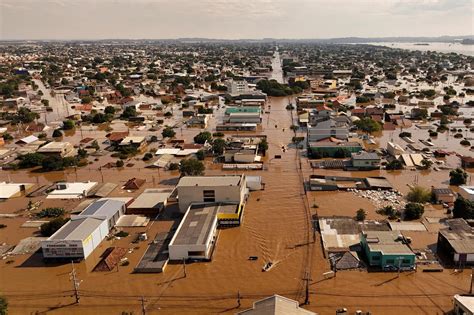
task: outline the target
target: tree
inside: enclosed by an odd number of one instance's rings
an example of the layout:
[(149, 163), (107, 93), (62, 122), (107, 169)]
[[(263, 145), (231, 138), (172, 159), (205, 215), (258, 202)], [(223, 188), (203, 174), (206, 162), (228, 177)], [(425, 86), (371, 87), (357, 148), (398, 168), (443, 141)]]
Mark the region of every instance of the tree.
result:
[(205, 154), (203, 150), (199, 150), (196, 154), (197, 159), (201, 161), (205, 159)]
[(382, 130), (381, 129), (381, 125), (373, 119), (367, 117), (359, 120), (354, 123), (358, 128), (359, 129), (365, 132), (370, 133), (378, 131)]
[(35, 167), (41, 165), (45, 157), (41, 154), (39, 153), (29, 153), (18, 157), (20, 161), (18, 164), (19, 168), (28, 168)]
[(181, 174), (181, 176), (200, 176), (204, 174), (205, 168), (204, 164), (196, 159), (192, 158), (188, 159), (186, 159), (181, 161), (179, 169)]
[(51, 208), (46, 208), (41, 210), (37, 215), (39, 218), (50, 217), (60, 217), (64, 215), (65, 211), (63, 208), (55, 207), (49, 207)]
[(367, 214), (365, 210), (361, 208), (358, 211), (357, 209), (356, 216), (356, 220), (359, 221), (364, 221), (366, 218)]
[(455, 170), (450, 171), (449, 175), (450, 177), (450, 185), (457, 185), (457, 186), (466, 184), (468, 175), (467, 174), (463, 169), (459, 168), (458, 168)]
[(386, 165), (386, 169), (389, 170), (399, 170), (403, 168), (403, 165), (401, 161), (397, 159), (394, 159)]
[(63, 130), (69, 130), (74, 129), (75, 125), (73, 121), (71, 120), (67, 120), (63, 121)]
[(137, 112), (135, 107), (131, 106), (127, 106), (129, 107), (126, 107), (121, 116), (121, 118), (128, 119), (132, 117), (136, 117), (137, 116)]
[(162, 132), (162, 135), (165, 139), (166, 137), (170, 138), (174, 137), (176, 133), (175, 132), (173, 129), (174, 128), (169, 127), (165, 127)]
[(226, 145), (226, 141), (223, 139), (217, 138), (219, 139), (215, 139), (212, 144), (212, 149), (215, 155), (222, 155), (224, 152)]
[(466, 199), (460, 196), (456, 199), (456, 200), (454, 204), (453, 213), (453, 217), (456, 218), (470, 219), (474, 219), (474, 202)]
[(8, 313), (8, 302), (6, 298), (2, 296), (0, 296), (0, 315), (7, 315)]
[(116, 167), (120, 168), (124, 166), (124, 162), (121, 160), (117, 160), (116, 163)]
[(55, 129), (52, 134), (53, 139), (54, 138), (58, 138), (63, 136), (63, 134), (60, 129)]
[(424, 207), (422, 204), (416, 203), (407, 203), (404, 210), (404, 219), (408, 221), (413, 220), (420, 219), (424, 212)]
[(194, 142), (198, 144), (203, 144), (212, 140), (212, 136), (210, 132), (206, 131), (202, 132), (201, 132), (194, 137)]
[(407, 195), (407, 200), (411, 202), (418, 203), (423, 203), (428, 202), (431, 198), (431, 192), (427, 189), (423, 187), (419, 186), (415, 186), (410, 188), (410, 190)]
[(425, 170), (430, 168), (432, 166), (433, 162), (431, 160), (427, 159), (423, 159), (421, 162), (422, 166), (422, 169), (426, 169)]
[(260, 153), (261, 151), (264, 156), (269, 147), (268, 143), (266, 138), (262, 138), (259, 143), (258, 146), (258, 150)]
[(104, 111), (104, 113), (110, 115), (114, 115), (116, 111), (114, 107), (112, 106), (107, 106)]
[(41, 225), (40, 230), (41, 235), (45, 237), (48, 237), (52, 235), (64, 225), (69, 220), (61, 217), (59, 217)]
[(79, 158), (86, 158), (88, 154), (88, 152), (84, 149), (81, 147), (80, 146), (77, 152)]
[(11, 134), (7, 133), (4, 133), (2, 136), (2, 137), (4, 140), (5, 141), (10, 141), (14, 139), (12, 135), (11, 137)]

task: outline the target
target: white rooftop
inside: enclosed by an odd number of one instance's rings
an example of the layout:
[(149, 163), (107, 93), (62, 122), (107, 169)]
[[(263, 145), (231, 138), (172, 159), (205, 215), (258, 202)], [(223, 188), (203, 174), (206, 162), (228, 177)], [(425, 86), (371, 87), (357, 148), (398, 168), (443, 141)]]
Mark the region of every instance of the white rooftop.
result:
[(74, 182), (68, 183), (63, 182), (63, 183), (56, 183), (56, 189), (52, 191), (48, 194), (47, 199), (76, 199), (81, 198), (85, 195), (83, 194), (88, 192), (97, 185), (97, 182)]

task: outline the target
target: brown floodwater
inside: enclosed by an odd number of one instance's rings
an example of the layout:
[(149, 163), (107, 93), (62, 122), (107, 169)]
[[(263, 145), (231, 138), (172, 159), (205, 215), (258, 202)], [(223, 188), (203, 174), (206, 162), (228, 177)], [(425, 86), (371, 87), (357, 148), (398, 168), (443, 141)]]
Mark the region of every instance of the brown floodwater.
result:
[[(368, 201), (348, 193), (331, 192), (325, 193), (305, 192), (303, 183), (313, 172), (307, 160), (290, 144), (293, 133), (289, 128), (292, 124), (291, 115), (285, 108), (288, 98), (272, 98), (270, 115), (265, 115), (260, 133), (267, 134), (270, 144), (265, 161), (266, 169), (261, 171), (243, 171), (249, 175), (261, 175), (266, 183), (264, 191), (252, 192), (245, 210), (244, 223), (239, 227), (220, 231), (212, 262), (187, 264), (185, 278), (182, 264), (170, 264), (162, 274), (131, 274), (146, 247), (145, 242), (135, 246), (126, 238), (101, 245), (91, 258), (76, 265), (80, 286), (81, 301), (75, 305), (69, 274), (72, 265), (43, 265), (40, 259), (26, 255), (11, 258), (13, 263), (0, 262), (0, 292), (9, 298), (11, 314), (29, 314), (37, 311), (52, 314), (119, 314), (123, 311), (141, 313), (141, 296), (148, 314), (231, 314), (251, 306), (254, 301), (276, 293), (304, 302), (305, 276), (310, 276), (310, 304), (306, 308), (322, 314), (333, 314), (337, 308), (346, 307), (352, 312), (359, 309), (378, 314), (434, 314), (449, 310), (452, 305), (452, 295), (466, 292), (469, 287), (470, 272), (455, 274), (450, 269), (440, 273), (402, 273), (398, 279), (394, 273), (368, 273), (364, 271), (338, 272), (336, 278), (324, 280), (323, 273), (329, 271), (329, 264), (323, 253), (319, 234), (313, 234), (311, 226), (312, 215), (354, 215), (358, 208), (368, 208), (371, 217), (379, 218)], [(105, 156), (85, 168), (49, 173), (33, 173), (24, 171), (0, 172), (0, 180), (24, 181), (43, 184), (58, 180), (90, 180), (123, 183), (131, 177), (147, 178), (146, 187), (164, 187), (178, 177), (177, 173), (143, 168), (144, 162), (131, 159), (135, 166), (118, 169), (98, 169), (104, 162), (115, 159)], [(352, 172), (353, 176), (380, 175), (387, 177), (396, 189), (406, 193), (408, 183), (416, 182), (425, 186), (447, 185), (448, 172), (393, 171)], [(102, 273), (90, 272), (101, 250), (111, 244), (128, 248), (140, 247), (127, 255), (131, 265), (120, 267), (117, 271)], [(14, 243), (26, 236), (34, 234), (34, 230), (17, 227), (28, 217), (1, 220), (12, 220), (0, 235), (0, 242)], [(0, 213), (12, 213), (27, 204), (27, 198), (16, 198), (0, 204)], [(149, 235), (170, 229), (172, 220), (158, 220), (149, 229)], [(208, 160), (206, 174), (234, 174), (236, 171), (224, 171)], [(200, 130), (184, 128), (176, 136), (189, 140)], [(83, 131), (83, 135), (105, 140), (105, 131), (95, 130)], [(118, 188), (110, 195), (115, 196), (136, 196), (141, 191), (130, 193)], [(268, 272), (262, 272), (261, 268), (269, 260), (276, 265)], [(314, 174), (348, 174), (347, 172), (316, 170)], [(76, 140), (81, 134), (77, 131), (72, 135), (66, 135), (65, 139)], [(131, 130), (132, 135), (149, 134), (145, 131)], [(78, 202), (61, 205), (72, 210)], [(129, 228), (130, 233), (140, 232), (145, 228)], [(237, 295), (241, 295), (241, 307), (237, 308)], [(260, 257), (257, 261), (247, 260), (250, 255)], [(273, 159), (276, 154), (281, 155), (281, 159)], [(313, 203), (317, 203), (320, 208), (312, 208)], [(281, 146), (289, 147), (284, 153)], [(214, 118), (209, 128), (216, 124)], [(118, 129), (124, 126), (111, 126)]]

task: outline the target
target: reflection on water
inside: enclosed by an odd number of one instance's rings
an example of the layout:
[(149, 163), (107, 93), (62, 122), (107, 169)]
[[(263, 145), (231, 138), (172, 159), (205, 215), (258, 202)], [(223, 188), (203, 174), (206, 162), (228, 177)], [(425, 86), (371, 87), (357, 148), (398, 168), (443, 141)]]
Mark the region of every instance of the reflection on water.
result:
[(465, 45), (458, 43), (436, 43), (438, 42), (430, 43), (426, 43), (430, 45), (418, 45), (414, 43), (393, 43), (387, 42), (389, 43), (366, 43), (368, 44), (393, 48), (412, 50), (427, 51), (434, 51), (444, 53), (455, 53), (467, 55), (474, 56), (474, 45)]

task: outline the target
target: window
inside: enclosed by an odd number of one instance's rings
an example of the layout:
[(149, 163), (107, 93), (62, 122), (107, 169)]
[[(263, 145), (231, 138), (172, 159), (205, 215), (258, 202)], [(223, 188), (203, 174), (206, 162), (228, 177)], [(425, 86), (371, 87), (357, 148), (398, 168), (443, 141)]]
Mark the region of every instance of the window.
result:
[(394, 264), (394, 259), (387, 259), (386, 263), (389, 264)]
[(203, 193), (203, 201), (206, 202), (215, 202), (215, 191), (213, 190), (204, 190)]
[(198, 256), (201, 257), (205, 257), (205, 251), (188, 251), (188, 255), (189, 257), (193, 257), (194, 255), (194, 257)]
[(376, 261), (380, 260), (380, 256), (374, 256), (373, 255), (372, 260)]
[(410, 264), (411, 262), (411, 260), (409, 259), (403, 259), (402, 262), (404, 264)]

